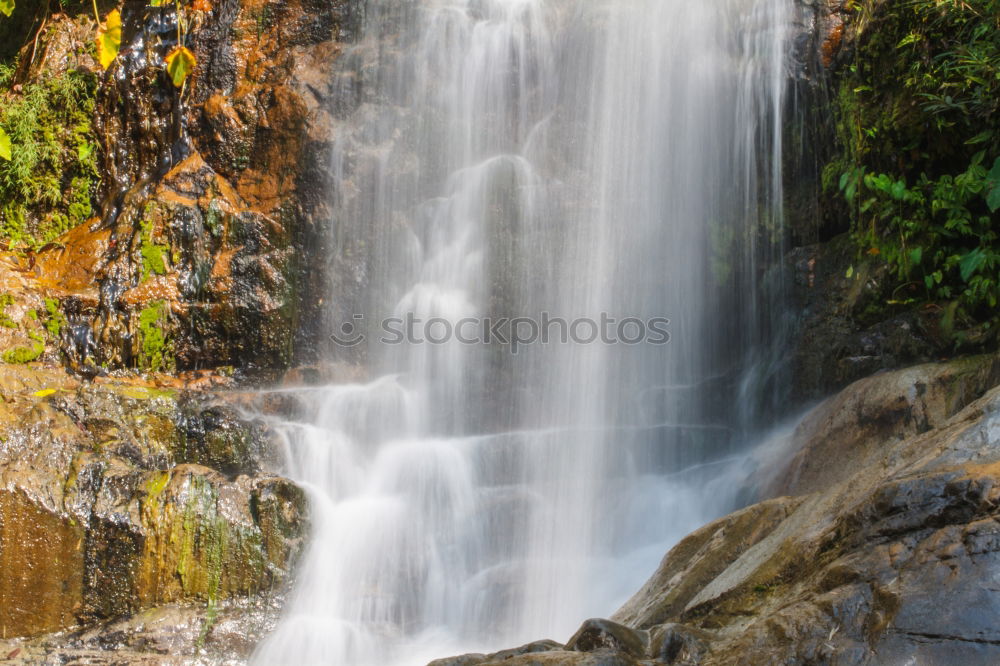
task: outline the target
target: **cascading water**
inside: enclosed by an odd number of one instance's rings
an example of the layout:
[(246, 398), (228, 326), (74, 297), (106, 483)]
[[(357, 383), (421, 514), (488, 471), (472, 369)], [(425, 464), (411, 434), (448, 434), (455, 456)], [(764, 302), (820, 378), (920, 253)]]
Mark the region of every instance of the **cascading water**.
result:
[[(608, 614), (647, 578), (671, 542), (736, 503), (740, 469), (733, 458), (752, 423), (752, 392), (762, 383), (759, 354), (767, 313), (755, 285), (778, 234), (780, 129), (788, 0), (367, 0), (363, 36), (338, 59), (337, 142), (331, 328), (344, 338), (334, 361), (364, 379), (301, 392), (309, 408), (301, 421), (280, 424), (288, 442), (288, 473), (311, 490), (313, 534), (283, 621), (256, 653), (258, 663), (417, 664), (452, 652), (497, 648), (545, 636), (566, 638), (585, 617)], [(534, 320), (550, 337), (549, 344), (483, 343), (490, 325), (517, 316), (525, 319), (496, 332), (531, 337)], [(409, 319), (413, 338), (396, 344)]]

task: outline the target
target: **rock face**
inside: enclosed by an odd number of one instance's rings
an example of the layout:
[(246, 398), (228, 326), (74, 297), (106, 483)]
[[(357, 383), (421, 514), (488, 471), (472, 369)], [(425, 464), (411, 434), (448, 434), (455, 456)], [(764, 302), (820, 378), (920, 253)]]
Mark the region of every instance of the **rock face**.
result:
[(896, 312), (887, 304), (894, 296), (887, 288), (891, 283), (886, 264), (870, 258), (858, 260), (854, 242), (845, 233), (828, 242), (809, 245), (794, 249), (784, 258), (792, 313), (796, 313), (790, 362), (790, 373), (794, 382), (789, 398), (798, 406), (823, 398), (855, 381), (882, 370), (889, 370), (946, 356), (954, 345), (941, 330), (941, 313), (939, 309), (911, 310), (902, 307)]
[(268, 472), (275, 456), (266, 429), (238, 418), (235, 409), (201, 394), (122, 382), (80, 383), (66, 378), (62, 372), (0, 365), (0, 528), (0, 622), (7, 637), (37, 634), (120, 616), (165, 603), (197, 599), (211, 603), (281, 587), (301, 543), (305, 526), (305, 499), (300, 489)]
[[(67, 215), (62, 200), (26, 206), (16, 237), (6, 201), (0, 269), (0, 636), (0, 655), (31, 663), (106, 660), (109, 649), (128, 661), (160, 663), (155, 655), (246, 657), (256, 637), (269, 628), (307, 527), (304, 491), (276, 474), (280, 460), (268, 428), (242, 417), (234, 395), (214, 391), (282, 375), (294, 360), (313, 360), (319, 330), (312, 323), (324, 283), (324, 250), (334, 78), (328, 73), (357, 19), (348, 0), (218, 0), (183, 4), (186, 20), (180, 32), (174, 2), (153, 8), (148, 0), (99, 3), (104, 13), (117, 4), (123, 19), (121, 53), (104, 73), (91, 52), (96, 29), (89, 2), (58, 3), (18, 2), (14, 17), (0, 19), (0, 64), (12, 63), (19, 48), (18, 67), (3, 71), (3, 111), (78, 77), (84, 115), (70, 123), (53, 111), (51, 122), (73, 128), (28, 127), (24, 134), (49, 137), (61, 155), (81, 155), (60, 186), (85, 172), (87, 183), (64, 197), (78, 206)], [(163, 69), (164, 56), (176, 45), (181, 31), (199, 60), (182, 90), (174, 86)]]
[[(768, 475), (772, 497), (705, 526), (674, 546), (647, 584), (609, 621), (589, 621), (566, 646), (516, 657), (503, 664), (752, 664), (775, 663), (899, 664), (988, 664), (1000, 662), (1000, 595), (989, 583), (1000, 576), (1000, 372), (1000, 358), (993, 356), (918, 366), (861, 380), (816, 408), (802, 421), (791, 440), (786, 460)], [(473, 656), (439, 661), (438, 665), (500, 663), (499, 656)]]
[[(215, 0), (185, 8), (186, 43), (195, 51), (199, 65), (182, 90), (173, 86), (163, 67), (164, 56), (176, 45), (178, 32), (174, 2), (152, 8), (147, 0), (121, 2), (123, 50), (108, 71), (102, 73), (93, 58), (76, 54), (95, 32), (88, 5), (69, 3), (75, 18), (58, 15), (21, 52), (18, 81), (50, 80), (72, 69), (99, 79), (93, 115), (94, 155), (93, 217), (25, 256), (10, 255), (18, 270), (35, 280), (76, 331), (57, 345), (73, 370), (87, 376), (123, 368), (157, 371), (234, 367), (242, 374), (264, 378), (280, 375), (295, 360), (313, 360), (320, 335), (315, 324), (325, 280), (323, 267), (330, 171), (326, 166), (333, 139), (333, 62), (356, 20), (349, 2)], [(28, 9), (19, 9), (18, 17), (30, 22)]]

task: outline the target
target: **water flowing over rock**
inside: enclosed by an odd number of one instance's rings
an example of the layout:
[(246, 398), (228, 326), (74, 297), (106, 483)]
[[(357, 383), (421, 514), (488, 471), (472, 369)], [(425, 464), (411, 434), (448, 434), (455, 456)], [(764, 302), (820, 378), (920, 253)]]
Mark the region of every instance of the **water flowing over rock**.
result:
[[(707, 2), (507, 0), (422, 2), (369, 1), (356, 43), (346, 46), (334, 69), (333, 130), (329, 330), (344, 340), (329, 356), (341, 368), (358, 367), (354, 381), (304, 390), (300, 416), (284, 425), (291, 455), (289, 474), (311, 490), (315, 529), (284, 619), (255, 655), (258, 664), (334, 662), (357, 664), (416, 663), (466, 645), (496, 647), (544, 632), (570, 632), (586, 614), (607, 613), (652, 569), (660, 547), (732, 505), (741, 486), (726, 476), (781, 369), (767, 340), (778, 340), (769, 299), (753, 286), (780, 252), (781, 125), (793, 4), (777, 0)], [(485, 320), (521, 319), (508, 333), (522, 335), (547, 319), (565, 318), (566, 332), (548, 325), (549, 344), (442, 340), (449, 332), (470, 338)], [(394, 344), (393, 329), (412, 320), (416, 327)], [(674, 515), (660, 522), (647, 516), (668, 506)], [(666, 335), (652, 340), (659, 318)]]
[[(893, 101), (896, 83), (849, 75), (885, 26), (878, 63), (896, 65), (942, 45), (906, 26), (941, 11), (959, 19), (978, 4), (921, 2), (923, 15), (877, 0), (217, 0), (18, 0), (0, 5), (0, 127), (11, 132), (14, 159), (0, 162), (0, 659), (17, 663), (434, 665), (876, 664), (1000, 663), (998, 517), (1000, 374), (995, 325), (955, 321), (958, 304), (920, 301), (921, 278), (900, 285), (892, 258), (846, 233), (853, 223), (833, 185), (848, 162), (856, 96)], [(940, 119), (914, 95), (887, 110), (859, 145), (874, 148), (898, 114), (917, 135)], [(105, 71), (92, 48), (101, 21), (113, 7), (122, 13), (122, 49)], [(163, 62), (182, 43), (198, 62), (182, 87), (174, 85)], [(909, 156), (887, 140), (883, 168)], [(766, 435), (777, 421), (808, 407), (808, 413)]]
[[(714, 664), (802, 663), (893, 664), (916, 663), (994, 663), (1000, 654), (995, 623), (1000, 597), (984, 583), (1000, 573), (1000, 550), (996, 536), (1000, 392), (997, 357), (924, 365), (859, 381), (807, 414), (785, 445), (786, 458), (771, 472), (778, 481), (771, 492), (792, 494), (769, 499), (715, 521), (687, 536), (667, 554), (652, 579), (612, 617), (637, 637), (650, 636), (643, 656), (612, 638), (588, 643), (609, 663)], [(527, 663), (598, 664), (557, 647)], [(502, 663), (494, 657), (438, 661), (438, 665)], [(593, 632), (601, 623), (590, 620), (580, 632)]]

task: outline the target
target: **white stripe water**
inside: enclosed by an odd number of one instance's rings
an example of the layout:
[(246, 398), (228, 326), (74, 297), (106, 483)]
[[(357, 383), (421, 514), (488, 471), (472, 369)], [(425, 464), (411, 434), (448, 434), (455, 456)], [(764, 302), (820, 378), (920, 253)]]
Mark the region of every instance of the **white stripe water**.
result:
[[(586, 617), (610, 615), (645, 580), (672, 542), (735, 504), (741, 483), (739, 457), (759, 387), (762, 323), (769, 316), (760, 299), (761, 260), (775, 245), (780, 207), (780, 129), (789, 0), (367, 0), (362, 35), (338, 58), (337, 143), (330, 295), (332, 331), (353, 320), (368, 336), (365, 344), (334, 350), (335, 360), (366, 379), (302, 392), (309, 409), (300, 422), (280, 425), (288, 440), (288, 474), (311, 490), (313, 532), (282, 622), (254, 655), (259, 664), (414, 664), (464, 651), (497, 649), (544, 637), (565, 640)], [(640, 344), (561, 342), (562, 324), (549, 324), (550, 344), (466, 344), (462, 342), (388, 344), (380, 328), (383, 317), (416, 318), (415, 334), (440, 338), (466, 318), (464, 337), (482, 334), (482, 318), (543, 317), (566, 319), (669, 319), (669, 344), (652, 329)], [(642, 331), (635, 321), (605, 327), (606, 336), (634, 340)], [(581, 322), (570, 333), (589, 339), (593, 326)]]

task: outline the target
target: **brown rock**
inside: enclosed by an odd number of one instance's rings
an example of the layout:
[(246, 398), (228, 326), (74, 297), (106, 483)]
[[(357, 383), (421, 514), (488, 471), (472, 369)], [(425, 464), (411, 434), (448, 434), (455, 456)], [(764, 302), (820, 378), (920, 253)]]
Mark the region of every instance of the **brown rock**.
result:
[(59, 371), (0, 365), (0, 510), (0, 621), (9, 637), (42, 633), (129, 614), (162, 603), (197, 600), (211, 604), (281, 588), (303, 542), (305, 496), (291, 482), (262, 473), (269, 460), (267, 433), (258, 426), (241, 422), (232, 410), (208, 396), (132, 384), (80, 384)]

